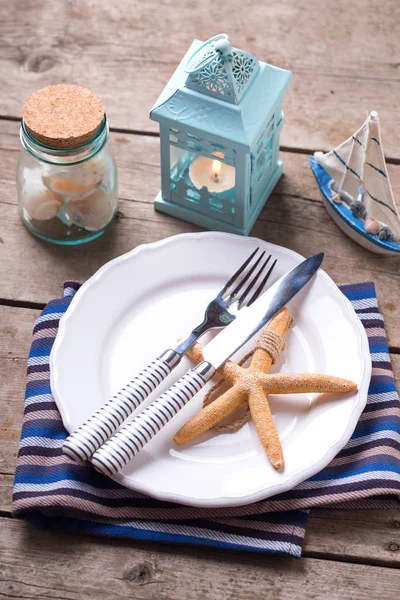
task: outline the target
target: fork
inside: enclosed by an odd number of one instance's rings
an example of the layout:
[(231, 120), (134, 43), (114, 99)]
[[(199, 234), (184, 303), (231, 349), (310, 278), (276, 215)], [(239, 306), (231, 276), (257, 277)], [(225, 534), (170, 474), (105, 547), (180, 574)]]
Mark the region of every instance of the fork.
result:
[(168, 376), (191, 346), (206, 332), (215, 328), (223, 328), (233, 321), (238, 311), (254, 302), (263, 290), (276, 264), (276, 258), (265, 272), (271, 258), (271, 254), (264, 260), (266, 252), (259, 253), (260, 248), (256, 248), (228, 281), (217, 295), (208, 305), (205, 312), (204, 319), (189, 335), (184, 341), (179, 342), (177, 348), (166, 350), (146, 367), (69, 436), (64, 443), (63, 452), (75, 461), (84, 461), (89, 459), (117, 430), (122, 424)]

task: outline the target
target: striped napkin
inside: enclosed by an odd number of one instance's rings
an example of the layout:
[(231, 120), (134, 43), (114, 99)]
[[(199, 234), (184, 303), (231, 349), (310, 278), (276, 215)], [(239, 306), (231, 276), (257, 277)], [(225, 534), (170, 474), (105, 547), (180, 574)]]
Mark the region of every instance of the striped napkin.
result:
[(67, 434), (51, 393), (49, 378), (49, 354), (57, 332), (59, 320), (67, 309), (79, 286), (76, 282), (66, 282), (63, 297), (49, 302), (34, 326), (34, 335), (29, 357), (24, 419), (14, 486), (13, 514), (44, 526), (58, 527), (76, 532), (148, 540), (300, 556), (310, 508), (318, 506), (351, 507), (400, 507), (400, 405), (393, 377), (382, 317), (379, 312), (373, 283), (340, 286), (342, 292), (350, 299), (368, 334), (373, 367), (367, 405), (349, 443), (323, 471), (288, 492), (248, 506), (212, 509), (202, 509), (159, 501), (124, 488), (96, 471), (88, 464), (76, 464), (63, 455), (61, 448)]

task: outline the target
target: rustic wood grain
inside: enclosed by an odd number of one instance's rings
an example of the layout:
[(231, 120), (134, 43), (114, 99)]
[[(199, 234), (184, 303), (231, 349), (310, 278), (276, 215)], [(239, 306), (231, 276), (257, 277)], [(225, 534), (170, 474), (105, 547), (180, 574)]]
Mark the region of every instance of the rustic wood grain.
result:
[[(285, 120), (281, 142), (289, 149), (328, 150), (356, 130), (370, 109), (380, 112), (386, 154), (395, 162), (400, 162), (398, 111), (400, 4), (395, 0), (361, 0), (329, 2), (322, 0), (283, 0), (277, 4), (234, 0), (224, 12), (213, 0), (174, 2), (168, 0), (139, 2), (98, 0), (23, 0), (1, 4), (0, 35), (0, 429), (0, 512), (5, 518), (0, 519), (0, 596), (6, 598), (96, 599), (121, 598), (184, 600), (259, 600), (299, 600), (305, 598), (337, 600), (397, 600), (400, 583), (399, 571), (389, 567), (400, 567), (400, 511), (363, 511), (315, 510), (311, 512), (302, 561), (245, 554), (75, 536), (49, 531), (40, 531), (23, 522), (10, 519), (12, 484), (22, 419), (26, 363), (33, 322), (40, 311), (1, 304), (43, 303), (60, 293), (62, 281), (71, 278), (86, 279), (106, 261), (140, 244), (199, 228), (153, 212), (152, 201), (159, 188), (158, 127), (148, 119), (148, 112), (194, 37), (205, 39), (224, 29), (235, 44), (276, 65), (293, 70), (293, 81), (284, 102)], [(42, 85), (67, 81), (91, 87), (105, 102), (111, 126), (126, 132), (146, 132), (152, 135), (129, 135), (117, 132), (112, 136), (120, 174), (121, 216), (105, 237), (83, 248), (55, 248), (31, 237), (22, 226), (16, 213), (15, 166), (19, 146), (17, 116), (27, 95)], [(337, 282), (375, 280), (391, 347), (400, 351), (399, 265), (396, 259), (373, 256), (346, 238), (326, 215), (304, 154), (283, 153), (286, 173), (253, 230), (254, 235), (307, 254), (322, 250), (326, 251), (325, 268)], [(400, 166), (389, 166), (395, 194), (400, 199)], [(400, 381), (400, 354), (391, 355), (396, 376)]]
[[(112, 140), (120, 175), (121, 216), (106, 235), (86, 246), (70, 248), (52, 246), (31, 236), (22, 225), (16, 210), (16, 192), (14, 175), (19, 146), (18, 124), (0, 121), (0, 163), (2, 167), (0, 179), (0, 299), (45, 303), (59, 294), (63, 280), (72, 279), (85, 280), (107, 261), (143, 243), (152, 242), (181, 232), (200, 231), (198, 227), (153, 211), (152, 202), (159, 188), (159, 142), (157, 138), (139, 135), (113, 134)], [(325, 251), (324, 268), (336, 282), (356, 282), (373, 280), (376, 285), (380, 307), (385, 319), (389, 342), (393, 347), (400, 347), (400, 306), (398, 302), (398, 291), (400, 283), (399, 261), (397, 257), (383, 257), (370, 253), (353, 242), (339, 230), (326, 213), (305, 155), (285, 152), (281, 154), (285, 162), (285, 174), (263, 211), (253, 230), (252, 235), (295, 250), (304, 255), (310, 255), (319, 251)], [(400, 166), (390, 165), (394, 190), (400, 192)]]
[(0, 306), (0, 438), (0, 474), (13, 474), (15, 470), (16, 460), (23, 416), (23, 403), (26, 381), (26, 371), (27, 359), (30, 346), (32, 329), (35, 318), (39, 315), (39, 311), (5, 306)]
[[(0, 473), (0, 516), (10, 517), (11, 512), (12, 496), (12, 492), (14, 475)], [(3, 444), (0, 440), (0, 448), (2, 448)]]
[(284, 103), (286, 121), (282, 135), (282, 143), (287, 146), (314, 149), (328, 149), (353, 133), (371, 109), (381, 113), (385, 148), (389, 156), (400, 158), (400, 130), (398, 126), (398, 88), (400, 64), (397, 41), (400, 36), (400, 6), (397, 1), (361, 0), (328, 2), (324, 0), (284, 0), (274, 3), (232, 0), (227, 11), (211, 0), (175, 2), (171, 0), (138, 2), (123, 0), (117, 2), (84, 0), (78, 3), (59, 0), (21, 0), (17, 2), (3, 2), (0, 32), (2, 51), (0, 66), (0, 115), (17, 116), (27, 95), (41, 86), (61, 82), (69, 82), (87, 85), (104, 100), (112, 126), (131, 130), (156, 131), (158, 127), (147, 118), (151, 107), (194, 38), (204, 40), (222, 30), (229, 34), (235, 46), (252, 52), (260, 59), (293, 71), (293, 81)]
[(387, 510), (342, 510), (324, 509), (312, 510), (308, 522), (303, 552), (304, 556), (327, 557), (337, 560), (343, 559), (371, 564), (382, 564), (400, 568), (400, 508)]
[(100, 544), (98, 538), (82, 537), (37, 530), (28, 524), (8, 519), (0, 519), (0, 596), (7, 598), (47, 598), (69, 600), (88, 598), (101, 600), (111, 598), (134, 598), (138, 600), (199, 600), (231, 599), (250, 600), (302, 600), (307, 597), (316, 600), (336, 600), (344, 598), (354, 600), (371, 600), (379, 597), (388, 600), (397, 600), (400, 581), (400, 570), (305, 558), (301, 560), (226, 552), (222, 554), (216, 551), (134, 543), (128, 541), (104, 539)]

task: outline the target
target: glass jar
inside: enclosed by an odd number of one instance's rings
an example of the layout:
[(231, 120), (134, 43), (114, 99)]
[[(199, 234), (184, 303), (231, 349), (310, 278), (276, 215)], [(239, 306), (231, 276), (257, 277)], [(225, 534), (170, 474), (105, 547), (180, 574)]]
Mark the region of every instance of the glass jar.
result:
[(17, 168), (17, 184), (20, 214), (23, 222), (29, 231), (40, 238), (53, 243), (64, 245), (75, 245), (92, 240), (100, 236), (109, 226), (116, 214), (118, 206), (117, 169), (113, 155), (108, 142), (108, 124), (105, 114), (101, 124), (91, 139), (79, 146), (70, 148), (56, 148), (44, 145), (32, 136), (23, 119), (20, 134), (22, 146)]

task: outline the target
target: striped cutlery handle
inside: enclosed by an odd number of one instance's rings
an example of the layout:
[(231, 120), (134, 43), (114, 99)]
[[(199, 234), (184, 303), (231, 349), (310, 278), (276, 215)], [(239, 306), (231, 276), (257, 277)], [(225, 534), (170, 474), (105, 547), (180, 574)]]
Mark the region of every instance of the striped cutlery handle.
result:
[(109, 439), (132, 413), (168, 376), (180, 360), (180, 356), (173, 350), (168, 350), (146, 367), (133, 379), (107, 402), (82, 425), (75, 430), (65, 441), (63, 447), (63, 452), (75, 461), (84, 461), (89, 459), (97, 449)]
[(211, 364), (204, 361), (185, 375), (156, 400), (134, 418), (94, 453), (91, 461), (97, 470), (107, 475), (112, 475), (120, 471), (200, 390), (214, 374), (215, 370)]

